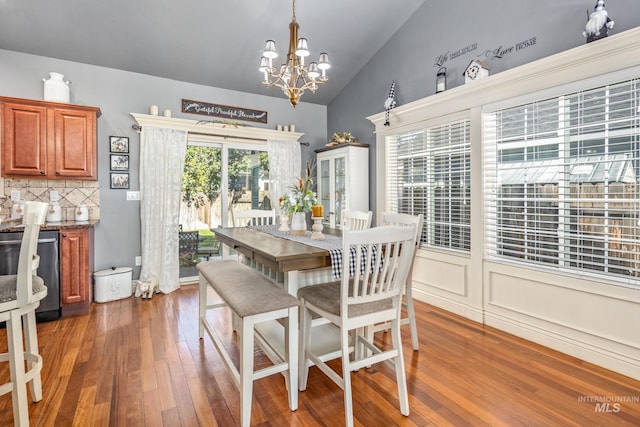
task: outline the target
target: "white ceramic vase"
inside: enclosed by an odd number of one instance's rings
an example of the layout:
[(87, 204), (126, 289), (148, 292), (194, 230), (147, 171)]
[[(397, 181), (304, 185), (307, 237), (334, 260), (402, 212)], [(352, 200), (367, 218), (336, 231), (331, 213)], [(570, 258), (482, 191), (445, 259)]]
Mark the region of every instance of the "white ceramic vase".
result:
[(292, 214), (290, 227), (291, 229), (291, 234), (298, 235), (303, 235), (307, 233), (306, 214), (303, 212), (295, 212)]
[(69, 87), (70, 81), (64, 81), (64, 77), (61, 73), (51, 72), (49, 74), (49, 79), (43, 79), (44, 85), (44, 100), (47, 101), (69, 103), (70, 101), (70, 91)]

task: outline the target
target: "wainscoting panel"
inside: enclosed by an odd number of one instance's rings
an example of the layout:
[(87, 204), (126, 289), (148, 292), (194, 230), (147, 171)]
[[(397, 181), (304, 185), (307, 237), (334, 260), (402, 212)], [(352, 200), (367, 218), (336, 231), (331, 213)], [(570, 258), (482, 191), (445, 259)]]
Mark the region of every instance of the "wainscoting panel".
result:
[(542, 344), (608, 367), (636, 378), (640, 378), (640, 335), (637, 331), (637, 326), (640, 322), (640, 304), (638, 292), (632, 289), (605, 283), (601, 283), (570, 276), (564, 276), (485, 262), (485, 302), (484, 307), (485, 323)]

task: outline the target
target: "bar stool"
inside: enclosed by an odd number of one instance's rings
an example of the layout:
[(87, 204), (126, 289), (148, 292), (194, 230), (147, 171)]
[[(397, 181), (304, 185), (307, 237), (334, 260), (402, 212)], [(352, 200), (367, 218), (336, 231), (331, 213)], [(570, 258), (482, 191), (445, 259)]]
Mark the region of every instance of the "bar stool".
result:
[[(37, 402), (42, 399), (41, 371), (42, 367), (42, 359), (38, 350), (35, 310), (48, 292), (43, 280), (35, 275), (39, 262), (39, 257), (36, 252), (39, 230), (44, 221), (48, 205), (42, 202), (26, 202), (24, 212), (24, 229), (19, 258), (17, 275), (8, 275), (0, 276), (0, 321), (5, 321), (8, 341), (8, 353), (0, 354), (0, 362), (10, 361), (10, 382), (0, 385), (0, 395), (12, 393), (14, 426), (29, 426), (29, 419), (26, 384), (29, 385), (32, 401)], [(24, 339), (25, 345), (23, 348), (23, 331), (24, 327)], [(25, 370), (25, 360), (27, 365), (27, 370)]]

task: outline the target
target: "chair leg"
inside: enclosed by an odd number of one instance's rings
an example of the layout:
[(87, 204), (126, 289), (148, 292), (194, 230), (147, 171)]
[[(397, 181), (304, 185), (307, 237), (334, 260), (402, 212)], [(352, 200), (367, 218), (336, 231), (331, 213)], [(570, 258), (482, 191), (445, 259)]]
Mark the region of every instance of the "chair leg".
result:
[(402, 348), (402, 343), (400, 333), (400, 324), (398, 318), (392, 321), (391, 329), (392, 335), (392, 345), (398, 352), (395, 358), (395, 362), (396, 380), (398, 388), (398, 395), (400, 407), (400, 411), (403, 415), (408, 416), (409, 412), (408, 393), (407, 389), (405, 369)]
[(28, 403), (27, 398), (25, 380), (24, 349), (22, 339), (22, 333), (21, 316), (15, 312), (11, 313), (9, 319), (6, 323), (10, 370), (10, 377), (12, 384), (12, 396), (14, 423), (15, 427), (25, 426), (29, 425)]
[(345, 416), (345, 425), (348, 427), (353, 427), (353, 415), (352, 398), (351, 375), (349, 347), (349, 332), (341, 328), (342, 368), (344, 400)]
[(415, 311), (412, 296), (412, 281), (408, 279), (405, 292), (406, 303), (407, 305), (407, 310), (411, 335), (413, 350), (418, 351), (419, 349), (419, 344), (417, 331)]
[(198, 319), (199, 331), (199, 338), (203, 340), (204, 334), (204, 326), (202, 320), (206, 315), (207, 297), (207, 292), (208, 282), (204, 277), (200, 276), (199, 279), (199, 315)]
[(253, 334), (254, 320), (250, 315), (240, 320), (240, 357), (239, 363), (240, 367), (239, 371), (240, 377), (240, 397), (241, 427), (250, 426), (252, 399), (253, 376), (254, 338)]
[[(37, 356), (39, 355), (37, 335), (37, 330), (35, 316), (35, 311), (31, 311), (24, 315), (24, 339), (26, 347), (26, 352)], [(33, 401), (38, 402), (42, 400), (42, 390), (41, 375), (39, 371), (29, 383), (30, 392)], [(37, 362), (29, 361), (26, 366), (31, 371)]]
[(288, 365), (288, 370), (286, 378), (286, 385), (288, 392), (290, 410), (297, 410), (298, 406), (298, 346), (298, 306), (289, 308), (288, 313), (288, 319), (286, 323), (285, 336), (285, 340), (287, 347), (286, 354), (286, 358)]
[(299, 382), (298, 386), (300, 391), (304, 391), (306, 389), (309, 371), (309, 367), (306, 355), (307, 350), (310, 344), (311, 320), (311, 316), (303, 301), (301, 301), (300, 308), (300, 340), (298, 360), (299, 364)]

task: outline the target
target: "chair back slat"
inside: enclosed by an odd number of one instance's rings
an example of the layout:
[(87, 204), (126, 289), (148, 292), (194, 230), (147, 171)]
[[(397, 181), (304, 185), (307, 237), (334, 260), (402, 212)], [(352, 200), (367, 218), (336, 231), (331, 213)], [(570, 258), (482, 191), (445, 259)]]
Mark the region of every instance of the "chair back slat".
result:
[(349, 266), (351, 262), (355, 262), (354, 276), (350, 277), (345, 273), (342, 278), (342, 308), (347, 309), (349, 305), (368, 303), (401, 296), (404, 284), (413, 253), (415, 234), (414, 230), (409, 227), (390, 226), (373, 228), (358, 231), (346, 230), (343, 235), (343, 265)]
[(19, 257), (17, 273), (16, 290), (16, 301), (18, 307), (23, 307), (31, 303), (33, 299), (32, 280), (32, 276), (35, 275), (39, 264), (39, 257), (37, 254), (37, 244), (40, 228), (44, 222), (46, 215), (48, 204), (43, 202), (29, 201), (25, 203), (23, 220), (24, 228)]
[(342, 218), (341, 225), (343, 229), (358, 230), (362, 230), (367, 229), (371, 227), (372, 219), (372, 211), (354, 211), (344, 210), (342, 213)]
[(275, 224), (275, 210), (250, 209), (241, 211), (236, 210), (232, 211), (233, 223), (233, 227), (245, 227), (251, 225), (271, 225)]
[(382, 214), (381, 221), (383, 226), (399, 226), (408, 227), (406, 226), (414, 227), (415, 235), (415, 240), (414, 253), (407, 277), (410, 281), (411, 279), (413, 267), (413, 262), (415, 258), (415, 253), (420, 244), (420, 240), (423, 226), (423, 214), (413, 215), (401, 213), (383, 212)]

